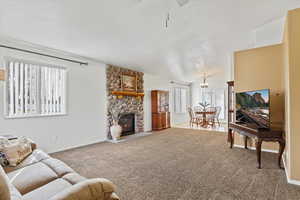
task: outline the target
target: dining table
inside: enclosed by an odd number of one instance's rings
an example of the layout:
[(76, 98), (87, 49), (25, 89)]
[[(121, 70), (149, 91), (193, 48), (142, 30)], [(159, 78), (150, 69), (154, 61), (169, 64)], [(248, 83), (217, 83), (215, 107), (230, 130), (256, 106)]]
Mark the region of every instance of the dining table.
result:
[(213, 114), (212, 115), (216, 113), (215, 111), (208, 111), (202, 110), (204, 111), (195, 111), (195, 114), (200, 115), (202, 115), (202, 123), (200, 125), (205, 128), (207, 128), (208, 124), (209, 126), (209, 121), (207, 119), (207, 115)]

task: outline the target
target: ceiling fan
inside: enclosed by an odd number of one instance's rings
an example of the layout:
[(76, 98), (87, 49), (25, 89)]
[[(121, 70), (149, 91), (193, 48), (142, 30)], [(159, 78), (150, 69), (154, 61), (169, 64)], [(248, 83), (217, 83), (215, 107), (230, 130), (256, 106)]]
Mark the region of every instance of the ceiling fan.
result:
[[(176, 1), (180, 7), (182, 7), (189, 3), (190, 0), (176, 0)], [(170, 19), (170, 12), (168, 12), (164, 23), (166, 28), (168, 28)]]
[(183, 6), (187, 4), (188, 2), (189, 4), (189, 0), (176, 0), (179, 5), (179, 6)]

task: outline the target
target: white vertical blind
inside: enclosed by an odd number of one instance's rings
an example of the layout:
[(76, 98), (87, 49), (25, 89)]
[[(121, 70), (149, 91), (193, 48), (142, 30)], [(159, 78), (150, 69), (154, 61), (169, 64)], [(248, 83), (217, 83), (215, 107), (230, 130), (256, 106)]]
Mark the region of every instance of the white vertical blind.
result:
[(175, 108), (174, 109), (175, 113), (181, 113), (181, 99), (180, 88), (175, 88), (174, 91), (174, 104)]
[(14, 65), (14, 91), (15, 95), (14, 93), (15, 99), (15, 114), (19, 114), (20, 113), (19, 98), (19, 64), (17, 61)]
[(6, 91), (7, 97), (7, 110), (6, 115), (9, 117), (21, 117), (32, 116), (65, 114), (66, 109), (65, 108), (65, 89), (66, 71), (64, 68), (51, 66), (39, 65), (28, 62), (15, 60), (9, 60), (7, 63), (7, 70), (8, 74)]
[(187, 89), (181, 88), (181, 96), (180, 94), (181, 100), (181, 111), (182, 113), (186, 113), (187, 107)]
[(63, 78), (65, 75), (65, 69), (47, 67), (43, 66), (41, 69), (41, 113), (44, 114), (48, 114), (65, 113), (65, 108), (64, 110), (65, 104), (60, 103), (63, 101), (61, 100), (65, 98), (64, 94), (65, 92), (65, 82)]
[(24, 113), (27, 114), (29, 113), (29, 99), (30, 101), (29, 94), (29, 68), (28, 64), (25, 64), (24, 69)]
[(9, 70), (8, 87), (9, 89), (8, 98), (9, 113), (7, 114), (12, 115), (15, 113), (15, 106), (14, 99), (15, 101), (14, 94), (14, 64), (13, 62), (9, 62)]
[(187, 106), (188, 98), (187, 89), (185, 88), (174, 88), (174, 109), (175, 113), (186, 113), (187, 111)]

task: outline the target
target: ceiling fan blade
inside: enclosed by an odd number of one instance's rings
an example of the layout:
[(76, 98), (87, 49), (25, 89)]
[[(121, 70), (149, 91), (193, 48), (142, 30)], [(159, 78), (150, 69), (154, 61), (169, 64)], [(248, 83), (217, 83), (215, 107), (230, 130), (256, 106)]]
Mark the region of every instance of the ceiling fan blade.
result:
[(185, 4), (189, 3), (189, 0), (176, 0), (179, 5), (182, 6), (187, 5)]

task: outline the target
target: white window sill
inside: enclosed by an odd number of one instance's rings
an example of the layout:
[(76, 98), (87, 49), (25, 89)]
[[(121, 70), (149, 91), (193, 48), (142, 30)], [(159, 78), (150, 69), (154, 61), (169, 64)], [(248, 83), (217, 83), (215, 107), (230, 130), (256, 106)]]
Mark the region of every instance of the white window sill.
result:
[(34, 114), (26, 115), (10, 116), (6, 116), (3, 118), (8, 119), (17, 119), (32, 118), (50, 117), (66, 116), (67, 116), (67, 113), (55, 113), (53, 114)]

